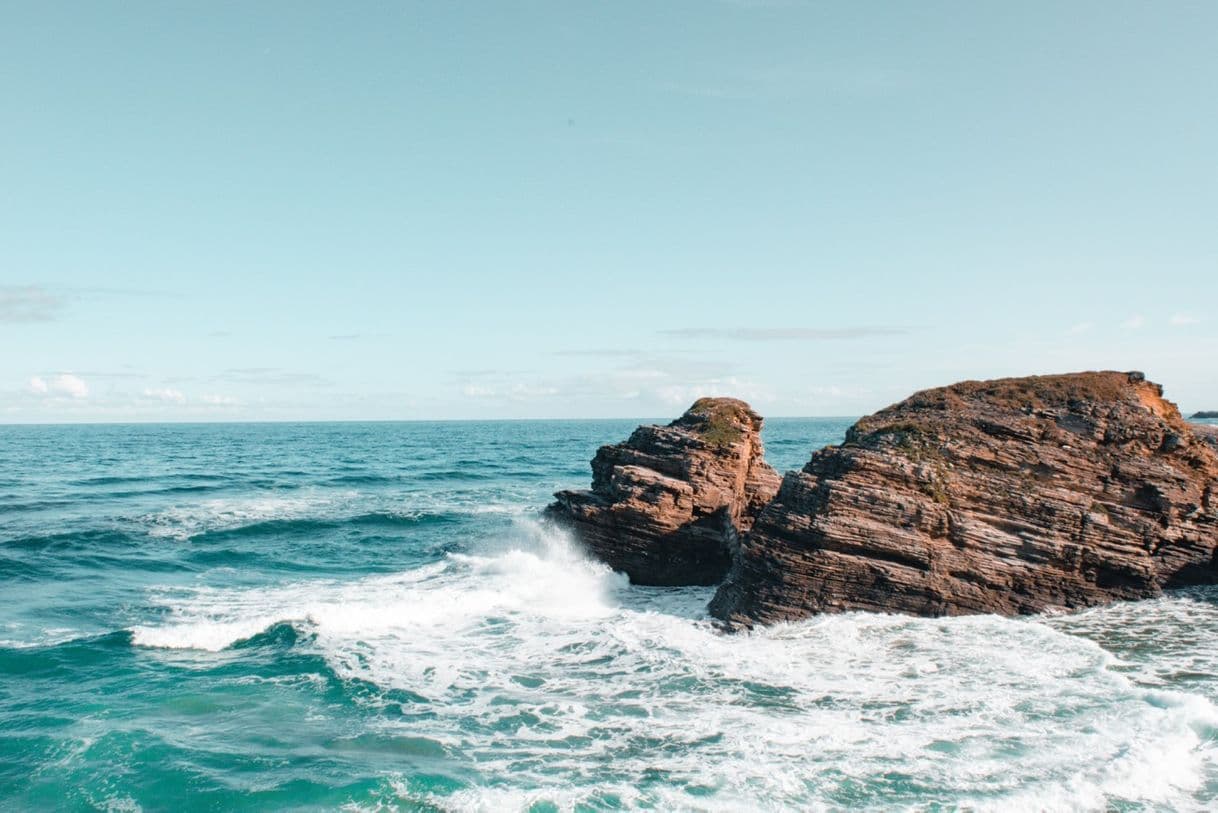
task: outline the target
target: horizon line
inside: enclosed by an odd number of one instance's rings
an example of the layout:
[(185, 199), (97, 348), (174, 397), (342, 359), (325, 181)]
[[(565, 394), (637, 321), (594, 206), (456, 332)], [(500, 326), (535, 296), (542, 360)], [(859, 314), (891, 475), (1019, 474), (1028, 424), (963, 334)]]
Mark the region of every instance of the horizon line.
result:
[[(179, 420), (158, 420), (38, 421), (22, 422), (0, 421), (0, 428), (12, 427), (103, 426), (150, 426), (299, 424), (419, 423), (501, 423), (556, 422), (662, 421), (675, 419), (636, 417), (535, 417), (513, 418), (403, 418), (371, 419), (349, 418), (325, 419)], [(762, 417), (763, 421), (776, 420), (858, 420), (862, 415), (773, 415)]]

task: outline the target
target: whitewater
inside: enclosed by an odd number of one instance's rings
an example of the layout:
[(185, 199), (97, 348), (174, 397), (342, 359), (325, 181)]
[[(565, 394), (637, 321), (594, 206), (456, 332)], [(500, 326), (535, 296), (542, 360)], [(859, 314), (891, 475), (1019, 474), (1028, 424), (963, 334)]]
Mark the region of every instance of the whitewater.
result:
[[(1204, 810), (1218, 802), (1218, 590), (1191, 590), (1159, 599), (1048, 617), (923, 619), (851, 612), (734, 635), (720, 633), (704, 611), (713, 588), (640, 588), (585, 556), (569, 538), (537, 520), (552, 491), (586, 484), (595, 447), (624, 437), (638, 421), (149, 426), (0, 427), (0, 807), (20, 809), (671, 810)], [(766, 423), (767, 458), (781, 470), (799, 467), (817, 447), (842, 439), (848, 419), (786, 419)]]

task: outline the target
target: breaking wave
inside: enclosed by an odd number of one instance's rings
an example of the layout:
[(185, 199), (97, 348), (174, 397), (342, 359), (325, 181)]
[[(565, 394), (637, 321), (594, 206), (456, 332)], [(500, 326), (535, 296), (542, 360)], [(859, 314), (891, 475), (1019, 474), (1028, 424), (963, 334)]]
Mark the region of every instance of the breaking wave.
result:
[[(1127, 606), (1040, 621), (979, 617), (934, 620), (863, 614), (831, 616), (736, 636), (720, 633), (702, 612), (709, 589), (632, 589), (621, 576), (584, 559), (565, 538), (543, 525), (522, 520), (512, 541), (478, 554), (458, 554), (407, 572), (348, 581), (305, 581), (273, 589), (176, 591), (162, 595), (164, 622), (132, 629), (136, 646), (220, 651), (289, 624), (344, 680), (370, 683), (381, 690), (368, 702), (401, 706), (398, 721), (383, 723), (470, 761), (489, 777), (512, 777), (433, 798), (405, 781), (394, 786), (401, 800), (487, 810), (526, 807), (533, 803), (654, 805), (667, 808), (731, 809), (759, 802), (768, 807), (865, 807), (880, 794), (890, 806), (914, 805), (929, 798), (951, 798), (977, 809), (1101, 809), (1118, 803), (1188, 809), (1214, 780), (1218, 710), (1206, 696), (1153, 688), (1122, 671), (1122, 661), (1085, 635), (1071, 633), (1128, 625)], [(1204, 604), (1187, 597), (1138, 604), (1141, 625), (1185, 624)]]

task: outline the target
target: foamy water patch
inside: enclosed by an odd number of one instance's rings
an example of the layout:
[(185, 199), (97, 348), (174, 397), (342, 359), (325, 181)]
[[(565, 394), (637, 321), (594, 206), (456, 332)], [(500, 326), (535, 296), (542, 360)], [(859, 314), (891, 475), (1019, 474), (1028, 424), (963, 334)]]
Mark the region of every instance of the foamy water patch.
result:
[[(166, 622), (134, 630), (137, 645), (220, 649), (284, 621), (308, 627), (314, 646), (339, 676), (394, 690), (373, 701), (396, 707), (397, 717), (376, 717), (386, 736), (427, 737), (467, 763), (484, 781), (450, 795), (403, 787), (400, 799), (458, 809), (521, 809), (542, 801), (568, 810), (584, 803), (676, 809), (898, 807), (962, 801), (977, 809), (1100, 809), (1117, 804), (1187, 809), (1202, 806), (1215, 779), (1215, 706), (1202, 695), (1164, 691), (1131, 678), (1123, 659), (1068, 628), (1101, 623), (1090, 615), (1034, 621), (981, 617), (933, 620), (862, 614), (828, 616), (740, 635), (722, 635), (704, 616), (709, 589), (660, 590), (629, 587), (621, 576), (583, 558), (565, 538), (536, 523), (522, 522), (513, 537), (477, 554), (454, 555), (421, 569), (349, 582), (309, 581), (271, 589), (166, 593)], [(1141, 604), (1163, 635), (1190, 619), (1173, 605)]]
[(1218, 638), (1208, 632), (1218, 624), (1218, 593), (1210, 587), (1170, 593), (1161, 598), (1142, 602), (1120, 603), (1075, 614), (1044, 619), (1043, 623), (1055, 629), (1085, 637), (1110, 650), (1124, 654), (1113, 667), (1140, 685), (1151, 687), (1187, 687), (1218, 701)]

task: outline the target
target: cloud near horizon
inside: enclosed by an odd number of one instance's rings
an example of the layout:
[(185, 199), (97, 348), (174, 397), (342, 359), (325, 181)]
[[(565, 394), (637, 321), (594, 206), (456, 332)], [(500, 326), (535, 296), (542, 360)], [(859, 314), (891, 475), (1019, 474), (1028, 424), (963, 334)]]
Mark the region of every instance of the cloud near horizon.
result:
[[(734, 364), (718, 361), (703, 361), (657, 355), (645, 356), (641, 354), (624, 364), (608, 368), (567, 374), (549, 375), (486, 371), (459, 382), (459, 394), (464, 398), (484, 401), (515, 402), (615, 403), (628, 402), (640, 404), (640, 414), (663, 414), (677, 407), (683, 408), (698, 398), (708, 395), (731, 395), (756, 403), (772, 403), (776, 396), (771, 389), (741, 373)], [(592, 354), (615, 358), (620, 353), (596, 351)]]
[(208, 377), (207, 381), (245, 385), (268, 385), (329, 387), (333, 385), (333, 381), (321, 375), (310, 372), (302, 372), (276, 367), (244, 367), (240, 368), (229, 368), (218, 374)]
[(67, 304), (66, 297), (52, 293), (42, 286), (32, 285), (22, 286), (0, 286), (0, 323), (21, 323), (53, 321)]
[(181, 404), (186, 402), (186, 397), (184, 393), (179, 390), (171, 388), (145, 388), (141, 394), (144, 399)]
[(76, 375), (66, 373), (44, 378), (40, 376), (34, 376), (29, 379), (27, 386), (27, 391), (35, 395), (46, 397), (64, 397), (76, 399), (85, 399), (89, 393), (89, 389), (85, 381)]
[[(82, 376), (70, 373), (31, 375), (19, 392), (25, 396), (25, 408), (32, 408), (39, 411), (60, 409), (67, 410), (74, 415), (80, 415), (80, 409), (94, 409), (99, 416), (128, 415), (147, 416), (150, 410), (166, 410), (163, 415), (180, 414), (184, 410), (198, 414), (225, 413), (248, 406), (250, 402), (237, 396), (214, 392), (193, 396), (182, 390), (171, 386), (149, 387), (134, 390), (108, 389), (95, 393)], [(19, 402), (10, 402), (6, 411), (11, 413), (22, 408)]]

